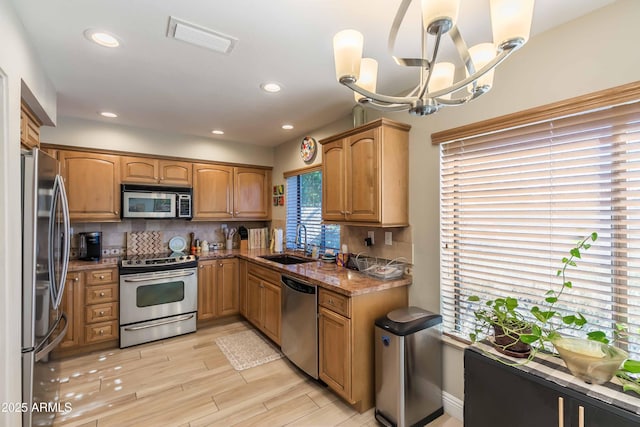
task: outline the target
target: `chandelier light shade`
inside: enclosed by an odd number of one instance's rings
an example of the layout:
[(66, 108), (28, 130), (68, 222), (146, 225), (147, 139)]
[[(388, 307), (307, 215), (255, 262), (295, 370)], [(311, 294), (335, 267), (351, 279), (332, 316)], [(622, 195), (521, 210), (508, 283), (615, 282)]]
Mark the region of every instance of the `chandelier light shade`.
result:
[[(460, 0), (421, 0), (422, 26), (422, 50), (419, 58), (402, 58), (392, 55), (399, 29), (413, 0), (402, 0), (390, 31), (388, 43), (390, 54), (398, 66), (418, 68), (419, 80), (415, 87), (402, 96), (391, 96), (376, 93), (377, 62), (369, 58), (362, 58), (364, 38), (358, 31), (351, 29), (341, 31), (334, 36), (334, 54), (337, 80), (355, 92), (355, 98), (358, 103), (383, 111), (408, 111), (412, 114), (422, 116), (434, 113), (443, 107), (461, 105), (475, 99), (490, 90), (493, 85), (494, 69), (510, 55), (525, 44), (529, 38), (535, 0), (490, 0), (493, 43), (484, 43), (468, 48), (457, 25)], [(437, 61), (441, 39), (445, 35), (450, 37), (460, 58), (460, 64), (465, 70), (465, 78), (454, 82), (456, 64)]]

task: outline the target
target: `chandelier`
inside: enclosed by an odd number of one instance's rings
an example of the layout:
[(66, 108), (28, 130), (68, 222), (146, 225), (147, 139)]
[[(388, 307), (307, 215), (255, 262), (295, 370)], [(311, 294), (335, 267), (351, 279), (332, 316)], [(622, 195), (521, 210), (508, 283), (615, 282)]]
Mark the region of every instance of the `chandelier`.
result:
[[(493, 83), (494, 69), (510, 55), (525, 44), (529, 37), (534, 5), (534, 0), (491, 0), (490, 7), (493, 38), (493, 43), (482, 43), (468, 48), (456, 24), (460, 0), (421, 0), (422, 18), (421, 58), (402, 58), (392, 55), (398, 31), (412, 0), (403, 0), (398, 9), (389, 34), (388, 49), (396, 64), (406, 67), (415, 67), (419, 69), (419, 83), (404, 96), (390, 96), (376, 93), (377, 61), (371, 58), (362, 58), (363, 35), (354, 29), (340, 31), (333, 38), (336, 75), (339, 82), (354, 91), (355, 98), (358, 103), (383, 111), (408, 111), (412, 114), (422, 116), (434, 113), (443, 107), (462, 105), (489, 91)], [(454, 83), (455, 63), (437, 61), (441, 39), (445, 34), (450, 37), (465, 69), (465, 77)], [(433, 40), (433, 47), (429, 58), (427, 46), (429, 40)]]

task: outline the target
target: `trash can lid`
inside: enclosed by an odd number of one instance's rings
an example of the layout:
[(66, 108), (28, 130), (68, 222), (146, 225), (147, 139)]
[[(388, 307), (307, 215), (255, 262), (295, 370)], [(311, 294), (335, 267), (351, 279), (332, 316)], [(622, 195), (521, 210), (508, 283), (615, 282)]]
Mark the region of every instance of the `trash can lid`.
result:
[(376, 319), (375, 325), (384, 329), (396, 335), (405, 336), (442, 323), (442, 316), (438, 314), (430, 312), (421, 308), (412, 306), (391, 311), (386, 316)]

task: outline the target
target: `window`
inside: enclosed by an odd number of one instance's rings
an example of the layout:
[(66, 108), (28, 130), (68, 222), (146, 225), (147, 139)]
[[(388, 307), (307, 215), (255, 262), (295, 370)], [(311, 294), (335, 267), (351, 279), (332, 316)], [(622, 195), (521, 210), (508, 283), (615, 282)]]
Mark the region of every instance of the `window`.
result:
[(611, 332), (617, 322), (627, 324), (631, 333), (629, 340), (616, 342), (634, 357), (640, 356), (640, 101), (549, 119), (504, 130), (451, 139), (441, 144), (441, 290), (443, 318), (446, 330), (466, 338), (473, 322), (472, 306), (467, 302), (468, 295), (478, 295), (487, 299), (508, 295), (517, 297), (526, 304), (524, 315), (532, 305), (542, 305), (546, 289), (560, 289), (560, 281), (556, 274), (562, 259), (578, 240), (596, 230), (600, 237), (578, 262), (578, 268), (569, 268), (567, 278), (574, 286), (561, 297), (562, 309), (568, 314), (577, 311), (584, 313), (589, 321), (586, 330), (600, 329)]
[[(286, 203), (286, 234), (287, 248), (296, 248), (296, 230), (298, 224), (303, 224), (306, 228), (308, 250), (316, 245), (322, 251), (327, 248), (338, 249), (340, 245), (340, 226), (331, 224), (322, 225), (322, 171), (316, 168), (315, 170), (308, 170), (298, 174), (287, 176), (286, 181), (287, 186)], [(299, 243), (303, 243), (303, 234), (300, 230)]]

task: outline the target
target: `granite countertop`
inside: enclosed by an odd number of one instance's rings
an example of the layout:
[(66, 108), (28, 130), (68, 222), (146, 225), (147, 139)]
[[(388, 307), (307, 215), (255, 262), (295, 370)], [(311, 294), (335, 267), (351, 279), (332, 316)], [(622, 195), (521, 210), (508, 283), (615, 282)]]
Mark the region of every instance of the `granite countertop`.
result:
[[(395, 280), (380, 280), (356, 271), (341, 267), (334, 263), (326, 263), (319, 261), (290, 265), (284, 265), (261, 258), (260, 256), (273, 254), (269, 249), (248, 250), (236, 250), (216, 250), (198, 255), (198, 260), (205, 260), (231, 258), (239, 258), (248, 260), (292, 277), (347, 296), (355, 296), (412, 284), (412, 277), (407, 275)], [(106, 257), (96, 261), (86, 261), (74, 260), (70, 261), (69, 271), (79, 271), (117, 267), (120, 257)]]

